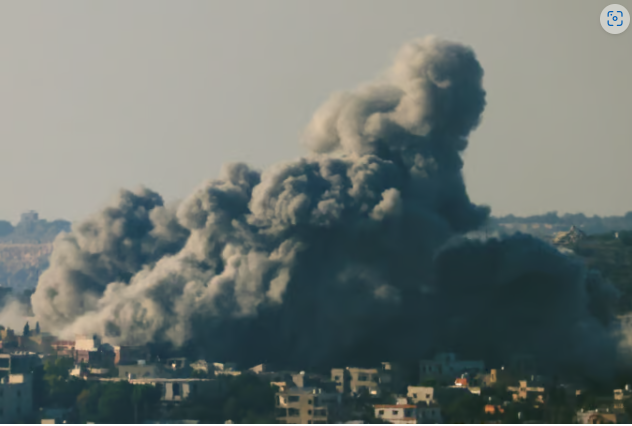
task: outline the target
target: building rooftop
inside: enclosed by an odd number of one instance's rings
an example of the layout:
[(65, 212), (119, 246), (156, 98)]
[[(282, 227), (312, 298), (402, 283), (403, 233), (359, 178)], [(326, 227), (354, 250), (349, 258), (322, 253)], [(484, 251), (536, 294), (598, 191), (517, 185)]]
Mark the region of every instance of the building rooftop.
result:
[(406, 409), (417, 408), (417, 406), (416, 405), (408, 404), (396, 405), (398, 404), (377, 404), (373, 406), (375, 407), (373, 408), (397, 408)]

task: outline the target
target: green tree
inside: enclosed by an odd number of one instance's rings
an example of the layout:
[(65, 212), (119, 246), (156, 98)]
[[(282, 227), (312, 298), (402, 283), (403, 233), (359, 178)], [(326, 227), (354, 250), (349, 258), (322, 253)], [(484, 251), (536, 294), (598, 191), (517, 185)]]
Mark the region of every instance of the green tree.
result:
[(29, 337), (30, 335), (30, 327), (28, 321), (27, 321), (24, 327), (23, 332), (23, 336), (25, 337)]
[(446, 420), (451, 423), (478, 423), (482, 421), (484, 412), (485, 401), (481, 396), (467, 393), (459, 397), (447, 405), (443, 411), (446, 417)]
[(39, 322), (36, 322), (35, 333), (37, 335), (41, 334), (40, 333), (40, 327)]

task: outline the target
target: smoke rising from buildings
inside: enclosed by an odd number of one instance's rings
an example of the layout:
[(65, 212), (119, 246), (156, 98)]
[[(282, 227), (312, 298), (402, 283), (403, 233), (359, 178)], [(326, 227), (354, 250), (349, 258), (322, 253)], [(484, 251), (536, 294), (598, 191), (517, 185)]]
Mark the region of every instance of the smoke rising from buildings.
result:
[(611, 306), (617, 295), (608, 283), (537, 239), (519, 235), (502, 240), (477, 241), (458, 237), (483, 225), (490, 209), (470, 203), (462, 176), (462, 157), (469, 134), (478, 124), (485, 105), (482, 69), (470, 47), (430, 37), (404, 45), (387, 74), (357, 90), (335, 94), (316, 112), (304, 135), (309, 155), (259, 172), (244, 164), (226, 165), (218, 179), (206, 182), (176, 208), (166, 207), (158, 194), (147, 189), (121, 192), (111, 205), (56, 239), (49, 269), (42, 274), (31, 302), (40, 323), (60, 334), (99, 333), (112, 343), (171, 342), (196, 348), (210, 358), (253, 363), (267, 361), (302, 367), (417, 359), (439, 349), (456, 349), (465, 355), (501, 361), (518, 352), (533, 352), (542, 366), (559, 370), (584, 370), (594, 377), (608, 376), (616, 355)]

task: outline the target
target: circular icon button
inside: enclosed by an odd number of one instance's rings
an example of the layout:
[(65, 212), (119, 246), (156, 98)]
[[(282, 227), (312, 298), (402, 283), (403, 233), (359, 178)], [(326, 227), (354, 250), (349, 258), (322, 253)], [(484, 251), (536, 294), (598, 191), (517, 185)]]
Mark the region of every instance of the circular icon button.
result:
[(616, 4), (612, 4), (603, 9), (600, 16), (601, 25), (605, 31), (611, 34), (619, 34), (624, 32), (628, 28), (630, 21), (630, 15), (627, 9), (623, 6)]

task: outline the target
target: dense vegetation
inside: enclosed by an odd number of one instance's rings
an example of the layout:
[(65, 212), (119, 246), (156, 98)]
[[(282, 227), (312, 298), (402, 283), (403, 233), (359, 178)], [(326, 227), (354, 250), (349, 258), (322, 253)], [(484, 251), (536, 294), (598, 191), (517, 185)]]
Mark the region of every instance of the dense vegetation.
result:
[(227, 391), (221, 396), (206, 393), (201, 387), (199, 392), (179, 405), (166, 405), (161, 403), (162, 390), (159, 386), (145, 385), (133, 385), (126, 381), (91, 381), (69, 376), (69, 371), (74, 365), (72, 358), (58, 358), (46, 362), (43, 369), (35, 377), (36, 382), (34, 388), (38, 392), (34, 397), (35, 406), (70, 409), (70, 423), (139, 423), (166, 418), (176, 421), (195, 419), (205, 423), (223, 423), (227, 420), (231, 420), (235, 423), (274, 423), (275, 395), (276, 389), (260, 379), (256, 375), (222, 376), (217, 379), (223, 381)]

